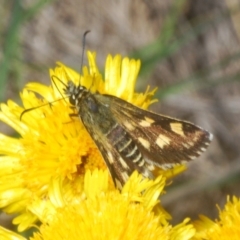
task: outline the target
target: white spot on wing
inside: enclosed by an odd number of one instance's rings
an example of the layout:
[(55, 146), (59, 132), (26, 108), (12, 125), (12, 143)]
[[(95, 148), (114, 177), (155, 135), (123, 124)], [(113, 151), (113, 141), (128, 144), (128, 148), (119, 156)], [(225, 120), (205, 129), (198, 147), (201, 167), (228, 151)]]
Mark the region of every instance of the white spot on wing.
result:
[(150, 123), (151, 123), (151, 124), (155, 122), (153, 119), (146, 117), (145, 116), (145, 120)]
[(127, 173), (124, 171), (122, 171), (121, 174), (124, 181), (125, 183), (127, 181), (129, 177)]
[(145, 116), (145, 120), (143, 120), (138, 124), (141, 125), (143, 127), (147, 127), (151, 126), (152, 123), (154, 123), (154, 120), (150, 118), (146, 117)]
[(167, 145), (169, 145), (171, 141), (171, 139), (166, 136), (162, 134), (160, 134), (156, 140), (157, 141), (155, 141), (158, 146), (162, 149)]
[(184, 160), (180, 160), (182, 161), (178, 161), (181, 163), (165, 163), (160, 166), (162, 168), (160, 169), (167, 170), (173, 168), (175, 166), (182, 165), (180, 164), (185, 164), (189, 161)]
[(155, 168), (155, 166), (151, 164), (148, 164), (147, 167), (150, 171), (153, 171)]
[(115, 179), (116, 186), (118, 189), (122, 189), (122, 185), (120, 181), (116, 178)]
[(191, 141), (186, 143), (192, 147), (196, 144), (195, 143)]
[(139, 122), (139, 126), (140, 125), (143, 127), (147, 127), (151, 126), (151, 123), (150, 123), (145, 120), (141, 120), (143, 121)]
[(180, 123), (170, 123), (171, 130), (177, 134), (182, 136), (186, 136), (185, 135), (182, 128), (183, 125)]
[(184, 147), (188, 149), (194, 146), (195, 144), (192, 142), (182, 142), (182, 144)]
[(213, 139), (213, 134), (209, 133), (209, 140), (212, 141)]
[(182, 144), (185, 148), (189, 149), (191, 146), (188, 144), (183, 142)]
[(139, 137), (138, 140), (143, 146), (145, 148), (148, 150), (150, 150), (150, 142), (147, 140), (141, 137)]
[(133, 131), (135, 128), (135, 126), (129, 122), (128, 121), (124, 121), (123, 124), (128, 130)]
[(107, 153), (109, 162), (111, 164), (115, 163), (114, 162), (113, 155), (109, 152)]
[(143, 170), (142, 173), (143, 176), (150, 179), (152, 178), (152, 176), (151, 172), (148, 171), (147, 168)]
[(120, 157), (119, 156), (119, 160), (121, 164), (124, 169), (129, 169), (129, 167), (124, 160)]

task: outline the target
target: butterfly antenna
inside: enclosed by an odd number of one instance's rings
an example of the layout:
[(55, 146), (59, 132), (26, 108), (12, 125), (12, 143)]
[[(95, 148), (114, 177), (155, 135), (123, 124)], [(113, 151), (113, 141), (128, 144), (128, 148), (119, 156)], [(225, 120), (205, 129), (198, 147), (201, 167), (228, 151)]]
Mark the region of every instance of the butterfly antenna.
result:
[(20, 114), (20, 122), (22, 119), (23, 115), (24, 115), (28, 112), (32, 111), (32, 110), (36, 109), (49, 105), (51, 107), (53, 103), (63, 100), (66, 101), (65, 99), (69, 97), (67, 96), (63, 96), (55, 81), (56, 78), (62, 85), (63, 83), (63, 87), (64, 85), (66, 89), (67, 85), (60, 79), (56, 76), (51, 76), (52, 81), (53, 83), (60, 93), (62, 97), (61, 99), (58, 99), (51, 102), (49, 102), (45, 104), (43, 104), (39, 106), (26, 109)]
[(86, 43), (86, 36), (90, 31), (91, 30), (86, 30), (88, 31), (85, 31), (83, 36), (82, 43), (82, 57), (81, 62), (80, 73), (82, 71), (84, 56), (85, 49)]
[[(61, 82), (61, 84), (67, 88), (67, 84), (66, 84), (60, 79), (56, 76), (52, 76), (51, 78), (53, 83), (60, 93), (62, 97), (62, 99), (58, 99), (54, 101), (44, 104), (40, 106), (29, 108), (24, 110), (20, 115), (20, 121), (22, 120), (23, 116), (24, 115), (28, 112), (32, 111), (32, 110), (40, 108), (48, 105), (51, 106), (53, 102), (54, 103), (61, 100), (67, 101), (65, 99), (69, 97), (67, 96), (63, 96), (55, 81), (55, 79), (60, 82)], [(91, 31), (89, 30), (88, 30), (84, 32), (82, 42), (82, 53), (81, 66), (81, 70), (83, 66), (84, 55), (86, 42), (86, 35)]]
[[(47, 106), (50, 106), (51, 107), (53, 103), (57, 102), (63, 99), (57, 99), (58, 100), (55, 100), (51, 102), (46, 103), (39, 106), (26, 109), (21, 113), (19, 119), (20, 117), (20, 122), (22, 120), (23, 116), (24, 115), (28, 112), (32, 111), (33, 110)], [(64, 99), (68, 97), (64, 97), (63, 100)]]

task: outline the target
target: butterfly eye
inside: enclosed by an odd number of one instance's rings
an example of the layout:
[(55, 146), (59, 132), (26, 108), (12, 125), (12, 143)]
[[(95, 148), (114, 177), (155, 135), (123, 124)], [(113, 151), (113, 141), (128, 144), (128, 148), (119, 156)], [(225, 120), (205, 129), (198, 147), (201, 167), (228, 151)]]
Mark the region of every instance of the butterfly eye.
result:
[(71, 105), (75, 105), (76, 103), (76, 96), (75, 95), (71, 95), (69, 98), (69, 101)]

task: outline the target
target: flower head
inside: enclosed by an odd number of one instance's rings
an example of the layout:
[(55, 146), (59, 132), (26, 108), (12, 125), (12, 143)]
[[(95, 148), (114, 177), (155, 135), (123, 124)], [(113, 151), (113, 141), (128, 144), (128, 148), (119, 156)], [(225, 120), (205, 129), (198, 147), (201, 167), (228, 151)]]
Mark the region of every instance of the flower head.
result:
[(69, 203), (63, 200), (65, 197), (59, 198), (59, 193), (52, 193), (52, 197), (60, 199), (58, 203), (49, 201), (35, 201), (30, 210), (34, 212), (42, 221), (42, 225), (38, 227), (39, 232), (34, 234), (31, 240), (70, 239), (94, 240), (115, 239), (135, 240), (168, 239), (189, 240), (195, 235), (195, 230), (191, 224), (188, 224), (188, 218), (174, 227), (169, 225), (167, 221), (169, 217), (165, 212), (160, 209), (156, 210), (159, 206), (159, 197), (162, 193), (165, 183), (165, 178), (160, 176), (153, 180), (143, 179), (141, 175), (134, 171), (121, 192), (111, 187), (108, 180), (109, 176), (107, 170), (96, 170), (92, 172), (87, 171), (84, 180), (84, 189), (81, 195), (79, 195), (76, 202)]
[(234, 196), (231, 201), (229, 197), (228, 196), (227, 201), (224, 210), (221, 211), (219, 208), (220, 215), (219, 213), (219, 220), (213, 221), (206, 217), (202, 215), (200, 216), (200, 220), (196, 221), (195, 224), (194, 224), (197, 230), (196, 239), (207, 239), (211, 240), (215, 239), (222, 240), (228, 239), (235, 240), (239, 239), (240, 233), (240, 199)]

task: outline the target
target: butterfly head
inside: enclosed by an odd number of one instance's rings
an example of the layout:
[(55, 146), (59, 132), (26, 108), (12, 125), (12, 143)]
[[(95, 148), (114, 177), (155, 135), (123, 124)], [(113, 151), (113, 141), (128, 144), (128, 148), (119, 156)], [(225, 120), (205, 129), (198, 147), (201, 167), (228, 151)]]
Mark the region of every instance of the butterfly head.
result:
[(79, 100), (81, 100), (82, 96), (85, 94), (89, 92), (86, 88), (86, 87), (79, 85), (74, 84), (71, 80), (69, 80), (65, 88), (63, 89), (66, 96), (70, 98), (69, 99), (70, 104), (71, 104), (75, 106), (77, 105)]

